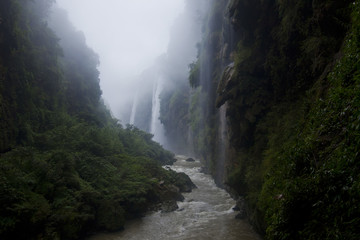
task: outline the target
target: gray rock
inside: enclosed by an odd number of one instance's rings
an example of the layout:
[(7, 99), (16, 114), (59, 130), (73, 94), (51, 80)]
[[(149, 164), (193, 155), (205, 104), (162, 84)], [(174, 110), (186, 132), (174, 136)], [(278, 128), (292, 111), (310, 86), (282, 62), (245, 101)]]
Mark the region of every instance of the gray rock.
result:
[(237, 219), (244, 219), (246, 218), (245, 201), (244, 197), (241, 196), (237, 199), (235, 207), (233, 209), (234, 211), (238, 211), (239, 213), (234, 217)]
[(165, 213), (167, 212), (171, 212), (177, 210), (179, 208), (176, 202), (177, 201), (166, 201), (162, 203), (161, 208), (161, 212)]
[(235, 207), (232, 209), (235, 211), (245, 211), (245, 201), (244, 197), (241, 196), (237, 199)]
[(180, 192), (190, 192), (193, 190), (191, 189), (197, 188), (196, 186), (191, 180), (189, 176), (182, 172), (181, 172), (177, 174), (177, 180), (175, 184), (179, 188)]
[(161, 202), (169, 201), (173, 200), (178, 201), (183, 201), (184, 199), (184, 198), (180, 192), (179, 188), (177, 186), (170, 184), (172, 185), (167, 185), (163, 187), (165, 188), (162, 192), (160, 198)]
[(221, 78), (220, 82), (218, 86), (217, 93), (218, 95), (216, 99), (216, 107), (218, 108), (222, 106), (227, 100), (231, 99), (232, 95), (231, 94), (231, 90), (235, 84), (236, 82), (235, 74), (235, 70), (234, 63), (230, 63), (225, 69)]

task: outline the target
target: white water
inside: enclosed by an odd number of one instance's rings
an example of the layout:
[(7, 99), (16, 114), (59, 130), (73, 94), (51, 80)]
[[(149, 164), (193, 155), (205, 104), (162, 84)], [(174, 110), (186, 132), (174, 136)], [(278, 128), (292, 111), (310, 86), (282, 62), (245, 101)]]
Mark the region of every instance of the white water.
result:
[(218, 152), (218, 156), (216, 164), (216, 170), (217, 168), (216, 175), (216, 180), (217, 180), (219, 184), (223, 184), (224, 180), (224, 174), (226, 170), (227, 149), (228, 148), (227, 144), (228, 140), (226, 117), (226, 113), (227, 105), (226, 103), (220, 107), (219, 112), (219, 122), (218, 137), (219, 141), (218, 145), (219, 149)]
[(235, 204), (235, 202), (226, 191), (217, 187), (210, 176), (199, 172), (201, 166), (199, 162), (186, 162), (184, 156), (177, 156), (178, 161), (171, 168), (176, 171), (187, 173), (198, 188), (189, 193), (183, 194), (186, 199), (182, 202), (178, 202), (179, 210), (168, 213), (155, 212), (141, 219), (133, 221), (125, 226), (125, 230), (119, 233), (103, 234), (92, 237), (91, 240), (224, 240), (259, 240), (261, 239), (251, 228), (247, 222), (235, 218), (237, 213), (232, 210)]
[(152, 104), (152, 115), (151, 120), (150, 131), (154, 136), (153, 140), (157, 141), (158, 142), (163, 145), (164, 145), (165, 137), (163, 125), (160, 121), (159, 119), (160, 115), (160, 95), (163, 89), (163, 82), (161, 77), (159, 77), (155, 83), (153, 87)]
[(129, 123), (133, 125), (134, 125), (136, 114), (137, 107), (138, 103), (138, 91), (137, 91), (135, 96), (133, 102), (131, 113), (130, 119)]

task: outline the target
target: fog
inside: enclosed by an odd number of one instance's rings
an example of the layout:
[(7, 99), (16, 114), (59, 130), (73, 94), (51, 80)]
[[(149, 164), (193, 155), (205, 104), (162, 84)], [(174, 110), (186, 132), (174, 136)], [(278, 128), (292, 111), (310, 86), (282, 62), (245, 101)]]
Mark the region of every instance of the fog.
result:
[[(170, 30), (174, 23), (174, 21), (184, 8), (184, 0), (108, 0), (104, 1), (98, 0), (57, 0), (57, 5), (67, 11), (70, 20), (76, 28), (84, 33), (86, 39), (87, 45), (95, 51), (99, 55), (100, 59), (99, 72), (100, 70), (100, 83), (105, 102), (110, 106), (112, 113), (124, 123), (129, 122), (129, 112), (127, 112), (131, 107), (134, 95), (136, 94), (136, 88), (148, 85), (135, 83), (137, 82), (141, 73), (146, 69), (150, 67), (159, 56), (166, 52), (169, 43), (170, 35)], [(147, 80), (141, 77), (141, 81)]]

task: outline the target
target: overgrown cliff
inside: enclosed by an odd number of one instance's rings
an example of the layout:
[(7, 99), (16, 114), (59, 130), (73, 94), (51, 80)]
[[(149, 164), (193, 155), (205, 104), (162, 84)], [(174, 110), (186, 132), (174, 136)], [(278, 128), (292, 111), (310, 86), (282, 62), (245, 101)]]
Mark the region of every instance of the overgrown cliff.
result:
[[(175, 150), (192, 152), (200, 158), (219, 185), (227, 186), (246, 199), (247, 218), (268, 239), (359, 239), (360, 211), (358, 205), (360, 198), (359, 170), (360, 122), (360, 1), (314, 0), (297, 1), (293, 0), (226, 0), (209, 2), (211, 6), (207, 14), (194, 14), (203, 25), (187, 31), (199, 31), (203, 36), (197, 45), (198, 57), (189, 66), (189, 86), (183, 70), (192, 53), (180, 61), (177, 57), (183, 52), (181, 43), (175, 44), (166, 59), (168, 66), (160, 72), (173, 81), (165, 86), (161, 98), (161, 120), (165, 125), (170, 142)], [(110, 114), (102, 102), (97, 68), (98, 56), (85, 45), (85, 37), (71, 26), (62, 12), (55, 12), (51, 22), (47, 22), (51, 0), (1, 0), (0, 5), (0, 201), (0, 239), (76, 239), (93, 230), (114, 230), (122, 227), (126, 219), (140, 215), (152, 204), (162, 200), (163, 185), (179, 184), (178, 175), (164, 170), (159, 165), (173, 162), (173, 155), (151, 140), (152, 136), (132, 126), (122, 127)], [(207, 5), (201, 1), (188, 1), (197, 10)], [(51, 30), (47, 24), (55, 26), (57, 21), (62, 22), (64, 27)], [(149, 110), (142, 113), (149, 119)]]
[(229, 186), (246, 199), (248, 219), (269, 239), (359, 239), (359, 210), (355, 203), (359, 200), (359, 94), (359, 9), (359, 1), (311, 0), (302, 1), (284, 0), (258, 1), (234, 0), (229, 1), (213, 1), (211, 10), (203, 23), (203, 39), (199, 46), (198, 60), (190, 65), (189, 83), (192, 87), (187, 108), (187, 126), (191, 137), (189, 145), (194, 147), (195, 154), (202, 159), (219, 184)]
[[(49, 22), (52, 0), (1, 0), (0, 5), (0, 204), (0, 239), (78, 239), (90, 232), (105, 230), (117, 230), (122, 228), (125, 220), (141, 215), (151, 206), (162, 201), (173, 201), (180, 198), (175, 186), (180, 187), (188, 181), (174, 172), (162, 169), (161, 165), (172, 163), (174, 155), (152, 140), (152, 135), (131, 126), (124, 127), (113, 118), (102, 102), (97, 66), (99, 62), (98, 56), (86, 46), (83, 34), (75, 30), (69, 22), (64, 12), (54, 8)], [(55, 33), (48, 25), (55, 29)]]

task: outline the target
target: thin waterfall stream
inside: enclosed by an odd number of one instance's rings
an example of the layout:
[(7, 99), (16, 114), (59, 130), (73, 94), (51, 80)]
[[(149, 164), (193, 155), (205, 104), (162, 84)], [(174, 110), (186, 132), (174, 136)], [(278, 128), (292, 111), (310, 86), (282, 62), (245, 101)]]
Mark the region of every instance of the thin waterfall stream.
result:
[(117, 233), (112, 233), (100, 234), (92, 237), (88, 240), (189, 240), (207, 240), (211, 239), (242, 240), (260, 240), (260, 238), (245, 220), (234, 219), (237, 213), (233, 209), (235, 202), (226, 191), (216, 186), (211, 176), (200, 172), (201, 166), (200, 161), (190, 162), (186, 161), (187, 157), (183, 156), (177, 156), (177, 161), (170, 168), (179, 172), (185, 172), (198, 187), (191, 192), (183, 194), (186, 199), (182, 202), (178, 202), (179, 209), (173, 212), (167, 213), (157, 212), (151, 213), (143, 218), (132, 221), (125, 225), (125, 230)]
[(132, 107), (130, 118), (130, 119), (129, 123), (133, 125), (134, 125), (135, 121), (136, 114), (138, 102), (139, 95), (138, 97), (138, 91), (136, 91), (135, 98), (134, 96)]
[(152, 103), (152, 112), (151, 119), (150, 132), (155, 135), (153, 139), (163, 145), (165, 145), (164, 141), (165, 135), (163, 126), (159, 118), (160, 116), (160, 95), (163, 89), (163, 80), (160, 76), (158, 78), (154, 84), (153, 88)]

